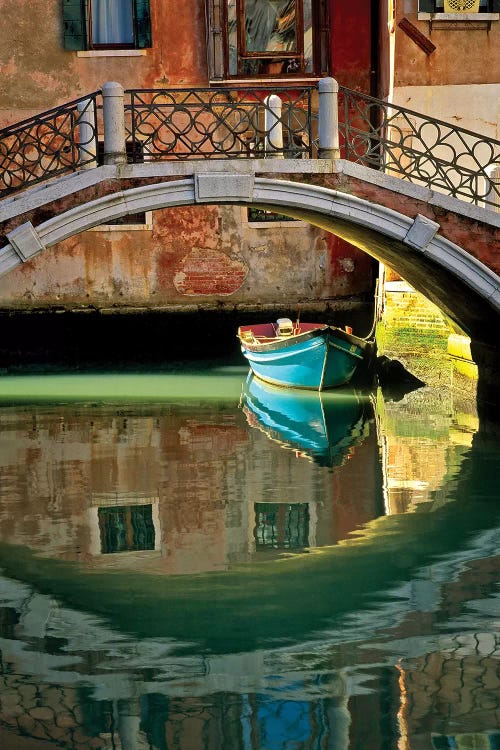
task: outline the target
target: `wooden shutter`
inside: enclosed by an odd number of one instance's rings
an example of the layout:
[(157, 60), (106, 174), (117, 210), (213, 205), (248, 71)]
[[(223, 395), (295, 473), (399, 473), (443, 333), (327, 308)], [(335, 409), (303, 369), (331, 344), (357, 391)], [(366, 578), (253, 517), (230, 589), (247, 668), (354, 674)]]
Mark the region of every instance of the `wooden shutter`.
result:
[(149, 0), (134, 0), (134, 19), (136, 46), (138, 48), (150, 48), (152, 45), (151, 20), (150, 9), (150, 4)]
[(206, 14), (207, 56), (208, 77), (210, 81), (217, 80), (225, 79), (224, 61), (224, 16), (223, 3), (228, 0), (206, 0), (205, 3)]
[(499, 13), (500, 13), (500, 0), (491, 0), (491, 5), (490, 12)]
[(87, 29), (87, 25), (86, 21), (87, 15), (87, 0), (63, 0), (63, 28), (64, 48), (70, 50), (84, 50), (88, 48)]

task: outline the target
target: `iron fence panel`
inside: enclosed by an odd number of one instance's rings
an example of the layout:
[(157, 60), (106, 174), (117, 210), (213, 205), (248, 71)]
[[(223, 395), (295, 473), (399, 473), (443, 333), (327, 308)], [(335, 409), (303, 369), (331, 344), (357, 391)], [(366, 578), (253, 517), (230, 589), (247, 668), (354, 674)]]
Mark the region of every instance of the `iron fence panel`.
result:
[(98, 128), (97, 121), (97, 100), (99, 93), (95, 92), (0, 130), (0, 197), (19, 189), (27, 187), (65, 173), (96, 165), (96, 149)]

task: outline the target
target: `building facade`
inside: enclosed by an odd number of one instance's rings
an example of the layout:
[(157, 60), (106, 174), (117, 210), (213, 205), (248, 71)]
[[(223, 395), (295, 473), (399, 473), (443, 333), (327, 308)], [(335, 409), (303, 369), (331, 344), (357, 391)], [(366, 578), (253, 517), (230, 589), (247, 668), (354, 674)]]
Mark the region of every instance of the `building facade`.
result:
[[(369, 0), (352, 5), (346, 0), (304, 0), (271, 2), (267, 0), (188, 0), (180, 6), (171, 0), (73, 0), (12, 3), (2, 0), (3, 12), (13, 23), (2, 31), (0, 126), (6, 126), (99, 89), (107, 81), (118, 81), (127, 89), (196, 89), (257, 87), (271, 91), (283, 86), (298, 90), (315, 85), (325, 75), (334, 75), (344, 84), (370, 94), (375, 91), (373, 62), (377, 27)], [(128, 218), (128, 224), (103, 225), (65, 241), (0, 280), (0, 308), (5, 311), (146, 310), (176, 311), (212, 308), (237, 311), (250, 305), (256, 310), (311, 309), (345, 310), (367, 306), (373, 281), (373, 261), (356, 248), (316, 227), (260, 211), (216, 205), (161, 210)]]

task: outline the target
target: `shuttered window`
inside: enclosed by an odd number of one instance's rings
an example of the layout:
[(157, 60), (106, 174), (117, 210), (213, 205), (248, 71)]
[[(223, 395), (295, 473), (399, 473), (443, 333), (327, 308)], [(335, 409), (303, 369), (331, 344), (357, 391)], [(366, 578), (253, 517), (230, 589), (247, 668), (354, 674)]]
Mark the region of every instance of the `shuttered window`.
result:
[(110, 49), (145, 48), (151, 47), (151, 25), (149, 0), (63, 0), (63, 25), (64, 47), (69, 50)]

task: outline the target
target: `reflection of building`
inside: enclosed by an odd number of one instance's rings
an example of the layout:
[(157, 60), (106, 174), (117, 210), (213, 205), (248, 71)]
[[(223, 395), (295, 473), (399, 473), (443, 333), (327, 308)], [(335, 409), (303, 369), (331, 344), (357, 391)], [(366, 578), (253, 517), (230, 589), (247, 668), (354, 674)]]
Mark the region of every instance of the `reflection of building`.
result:
[[(387, 515), (415, 510), (420, 504), (432, 500), (434, 504), (447, 501), (446, 494), (441, 495), (440, 490), (445, 480), (457, 473), (470, 445), (472, 436), (479, 426), (474, 403), (464, 404), (473, 412), (466, 415), (456, 412), (451, 391), (443, 388), (436, 391), (431, 409), (428, 408), (433, 395), (427, 395), (420, 400), (418, 390), (407, 400), (407, 404), (386, 402), (379, 399), (378, 411), (380, 422), (383, 468), (385, 480), (385, 502)], [(454, 461), (450, 462), (450, 455), (454, 455)]]
[[(363, 628), (348, 639), (347, 632), (326, 634), (322, 639), (246, 653), (212, 655), (175, 650), (176, 644), (161, 638), (141, 638), (117, 632), (92, 616), (64, 606), (16, 581), (0, 577), (0, 645), (3, 669), (0, 678), (0, 739), (5, 750), (17, 750), (16, 738), (22, 736), (55, 741), (66, 750), (108, 750), (119, 746), (132, 750), (181, 750), (202, 747), (213, 750), (226, 746), (240, 750), (297, 747), (343, 750), (384, 750), (392, 746), (407, 750), (498, 750), (500, 736), (495, 727), (498, 702), (498, 659), (500, 644), (495, 629), (499, 600), (496, 588), (498, 565), (498, 529), (487, 529), (468, 549), (431, 564), (408, 584), (413, 594), (405, 600), (389, 590), (380, 602), (382, 609), (351, 612), (355, 627)], [(432, 627), (434, 620), (446, 626), (438, 636)], [(393, 617), (396, 598), (401, 602), (397, 618)]]
[(256, 517), (254, 534), (257, 551), (266, 549), (289, 550), (300, 550), (314, 545), (314, 540), (310, 538), (309, 529), (309, 503), (288, 504), (282, 503), (255, 503), (255, 510)]
[(12, 543), (28, 543), (48, 556), (87, 561), (97, 567), (127, 567), (162, 573), (189, 573), (221, 569), (254, 557), (336, 543), (382, 512), (377, 489), (378, 445), (372, 422), (366, 421), (355, 446), (345, 445), (343, 464), (328, 471), (269, 440), (264, 433), (247, 428), (242, 413), (233, 407), (196, 407), (194, 412), (185, 405), (143, 415), (129, 410), (126, 419), (103, 407), (82, 418), (70, 408), (32, 415), (19, 413), (14, 421), (1, 414), (0, 422), (9, 428), (0, 432), (0, 477), (9, 477), (8, 494), (3, 488), (0, 521), (0, 536)]

